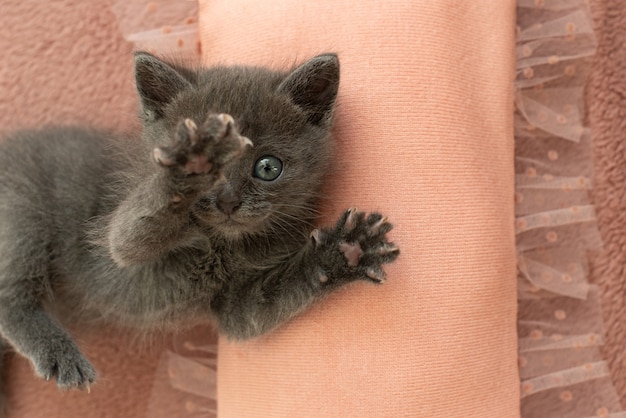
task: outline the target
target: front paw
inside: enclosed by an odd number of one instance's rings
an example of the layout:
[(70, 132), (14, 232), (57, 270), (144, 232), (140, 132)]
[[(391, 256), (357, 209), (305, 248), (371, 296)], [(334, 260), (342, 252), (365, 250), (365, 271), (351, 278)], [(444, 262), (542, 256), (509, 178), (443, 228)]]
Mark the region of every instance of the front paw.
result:
[(364, 279), (379, 283), (385, 282), (386, 277), (382, 265), (392, 262), (398, 257), (400, 250), (396, 245), (388, 241), (386, 235), (393, 227), (383, 215), (374, 213), (368, 215), (353, 208), (345, 212), (334, 228), (320, 230), (316, 229), (311, 234), (316, 250), (320, 252), (322, 263), (319, 279), (322, 283), (339, 282), (343, 280)]
[(176, 137), (173, 145), (166, 147), (158, 147), (153, 150), (152, 155), (154, 161), (160, 166), (179, 170), (188, 175), (212, 173), (216, 177), (220, 177), (222, 168), (242, 156), (246, 146), (252, 146), (252, 142), (247, 138), (240, 135), (235, 126), (234, 120), (229, 114), (210, 114), (205, 122), (200, 127), (192, 119), (186, 119), (179, 124), (176, 131)]
[(44, 346), (40, 347), (30, 356), (35, 368), (36, 373), (41, 377), (47, 380), (55, 378), (58, 387), (62, 389), (89, 389), (90, 385), (96, 381), (97, 374), (94, 368), (91, 364), (80, 352), (74, 343), (66, 337), (59, 336), (49, 338)]

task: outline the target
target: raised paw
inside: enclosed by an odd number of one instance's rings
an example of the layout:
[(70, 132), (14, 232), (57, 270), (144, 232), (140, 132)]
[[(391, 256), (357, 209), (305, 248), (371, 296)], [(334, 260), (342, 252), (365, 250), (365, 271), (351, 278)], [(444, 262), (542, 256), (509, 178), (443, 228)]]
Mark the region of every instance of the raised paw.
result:
[(386, 235), (393, 227), (386, 217), (375, 212), (368, 215), (353, 208), (346, 211), (339, 220), (334, 228), (320, 230), (316, 229), (311, 234), (316, 250), (321, 252), (321, 261), (320, 282), (324, 283), (335, 281), (360, 278), (378, 283), (384, 282), (386, 278), (382, 265), (392, 262), (398, 257), (400, 250), (396, 245), (388, 241)]
[(252, 147), (252, 142), (247, 138), (239, 134), (235, 126), (234, 118), (227, 114), (210, 114), (202, 125), (198, 126), (192, 119), (186, 119), (180, 122), (176, 130), (175, 140), (172, 146), (154, 148), (152, 154), (153, 160), (162, 167), (181, 169), (186, 175), (212, 173), (219, 176), (223, 167), (241, 157), (247, 145)]
[(41, 347), (32, 357), (36, 373), (43, 378), (47, 380), (56, 379), (57, 386), (62, 389), (85, 389), (89, 390), (91, 384), (95, 383), (97, 376), (96, 371), (89, 361), (82, 355), (74, 343), (66, 338), (52, 338), (48, 342), (45, 347)]

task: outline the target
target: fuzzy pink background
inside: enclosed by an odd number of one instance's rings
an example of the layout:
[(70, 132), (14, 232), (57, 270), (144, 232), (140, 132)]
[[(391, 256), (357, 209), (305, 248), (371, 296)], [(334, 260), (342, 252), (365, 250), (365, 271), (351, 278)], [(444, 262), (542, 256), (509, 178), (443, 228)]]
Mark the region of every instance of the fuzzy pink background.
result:
[(602, 351), (609, 363), (612, 379), (624, 408), (626, 408), (626, 183), (626, 50), (623, 43), (626, 38), (626, 8), (623, 0), (591, 0), (590, 4), (598, 45), (597, 52), (587, 88), (586, 101), (593, 142), (595, 179), (594, 184), (594, 195), (599, 227), (604, 244), (604, 253), (596, 260), (592, 279), (602, 290), (603, 313), (607, 335)]

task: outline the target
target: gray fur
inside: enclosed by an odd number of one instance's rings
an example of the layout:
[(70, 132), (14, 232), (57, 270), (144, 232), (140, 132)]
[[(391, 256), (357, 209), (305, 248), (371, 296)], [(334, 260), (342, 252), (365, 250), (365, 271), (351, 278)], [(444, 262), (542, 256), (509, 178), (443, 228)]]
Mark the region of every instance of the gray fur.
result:
[[(146, 53), (136, 53), (135, 64), (143, 127), (140, 141), (86, 128), (51, 128), (13, 133), (0, 145), (0, 333), (14, 349), (31, 360), (38, 375), (54, 379), (61, 388), (84, 388), (96, 380), (96, 373), (62, 325), (77, 322), (90, 325), (105, 322), (134, 328), (140, 332), (187, 327), (206, 320), (216, 322), (220, 332), (234, 339), (248, 339), (274, 329), (329, 292), (354, 280), (384, 281), (381, 265), (393, 261), (400, 251), (385, 239), (392, 226), (379, 214), (368, 215), (348, 209), (333, 228), (314, 229), (323, 178), (332, 171), (330, 130), (339, 80), (339, 62), (334, 54), (319, 55), (287, 73), (252, 67), (225, 67), (190, 69), (158, 59)], [(282, 159), (285, 171), (275, 181), (263, 181), (252, 176), (256, 160), (268, 154)]]

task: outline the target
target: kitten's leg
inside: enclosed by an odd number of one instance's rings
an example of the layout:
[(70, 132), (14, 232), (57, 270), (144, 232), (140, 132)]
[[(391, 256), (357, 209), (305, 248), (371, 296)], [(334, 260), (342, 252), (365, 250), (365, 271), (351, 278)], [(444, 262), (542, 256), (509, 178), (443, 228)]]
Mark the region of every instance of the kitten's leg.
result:
[(238, 134), (231, 116), (224, 114), (211, 114), (205, 123), (198, 127), (190, 118), (179, 123), (175, 140), (171, 146), (154, 148), (152, 156), (156, 164), (154, 172), (125, 199), (114, 212), (109, 223), (108, 237), (109, 249), (114, 260), (121, 266), (136, 264), (160, 258), (178, 244), (186, 235), (186, 228), (190, 226), (189, 212), (191, 205), (201, 192), (209, 190), (223, 178), (222, 168), (241, 157), (247, 145), (252, 145), (250, 140)]
[[(35, 240), (20, 239), (25, 229), (19, 227), (20, 222), (13, 219), (13, 224), (3, 223), (0, 227), (0, 252), (2, 256), (0, 263), (0, 333), (15, 349), (31, 361), (37, 374), (48, 380), (54, 377), (60, 388), (86, 388), (96, 380), (96, 373), (93, 367), (81, 353), (73, 339), (43, 309), (41, 302), (48, 292), (48, 256), (45, 243), (45, 233), (29, 235)], [(36, 221), (24, 223), (36, 230)], [(12, 225), (16, 225), (12, 232)]]
[(351, 208), (341, 218), (334, 227), (312, 231), (310, 240), (293, 260), (283, 263), (262, 277), (243, 283), (238, 287), (228, 289), (226, 294), (217, 295), (212, 304), (212, 308), (217, 317), (220, 330), (228, 336), (238, 339), (254, 337), (275, 328), (304, 309), (317, 299), (348, 283), (361, 279), (377, 283), (385, 282), (385, 274), (381, 265), (394, 261), (400, 253), (398, 247), (387, 240), (386, 235), (393, 227), (382, 215), (374, 213), (368, 216)]

